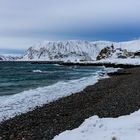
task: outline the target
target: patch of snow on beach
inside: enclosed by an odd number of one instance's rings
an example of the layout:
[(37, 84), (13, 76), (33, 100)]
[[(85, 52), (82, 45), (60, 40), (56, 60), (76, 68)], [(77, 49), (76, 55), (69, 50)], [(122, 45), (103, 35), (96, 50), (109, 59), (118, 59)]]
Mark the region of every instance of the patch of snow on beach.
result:
[(117, 118), (99, 118), (98, 116), (94, 116), (90, 118), (85, 120), (85, 121), (80, 127), (73, 130), (66, 131), (55, 137), (53, 140), (95, 140), (93, 139), (98, 140), (139, 140), (140, 138), (140, 110), (136, 112), (135, 112), (132, 114), (125, 116), (124, 116)]

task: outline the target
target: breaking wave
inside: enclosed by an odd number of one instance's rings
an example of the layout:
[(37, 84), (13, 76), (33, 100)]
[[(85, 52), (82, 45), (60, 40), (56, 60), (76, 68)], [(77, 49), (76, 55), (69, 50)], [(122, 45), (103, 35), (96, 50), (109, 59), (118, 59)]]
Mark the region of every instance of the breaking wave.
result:
[[(49, 86), (41, 87), (35, 89), (27, 90), (29, 91), (24, 91), (18, 94), (7, 96), (0, 97), (0, 122), (4, 120), (8, 119), (15, 116), (15, 115), (19, 115), (19, 114), (28, 112), (28, 111), (32, 110), (37, 106), (41, 106), (49, 103), (59, 99), (60, 98), (68, 96), (72, 94), (73, 93), (79, 92), (81, 91), (88, 86), (91, 85), (95, 84), (99, 79), (108, 77), (106, 74), (101, 76), (101, 73), (105, 73), (105, 71), (104, 72), (98, 71), (95, 75), (95, 73), (92, 75), (88, 77), (84, 77), (76, 80), (72, 80), (64, 82), (65, 81), (61, 81)], [(116, 71), (116, 69), (111, 70), (114, 71)], [(106, 71), (110, 71), (109, 69)]]
[(34, 73), (42, 73), (44, 71), (38, 70), (33, 70)]

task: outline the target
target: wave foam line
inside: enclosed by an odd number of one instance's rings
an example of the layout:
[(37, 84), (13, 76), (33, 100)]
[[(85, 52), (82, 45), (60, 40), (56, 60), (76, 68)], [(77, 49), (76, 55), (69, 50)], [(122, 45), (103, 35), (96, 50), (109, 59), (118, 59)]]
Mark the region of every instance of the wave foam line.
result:
[[(32, 110), (37, 106), (41, 106), (57, 100), (60, 98), (68, 96), (74, 93), (82, 91), (85, 88), (90, 85), (92, 85), (96, 83), (99, 79), (103, 78), (107, 78), (108, 76), (106, 75), (102, 77), (101, 77), (99, 73), (102, 71), (98, 71), (96, 75), (93, 75), (89, 77), (85, 77), (77, 80), (71, 80), (67, 82), (63, 82), (63, 81), (57, 83), (50, 86), (41, 87), (22, 92), (14, 95), (2, 97), (0, 97), (0, 122), (1, 122), (8, 119), (13, 117), (22, 113), (25, 113)], [(106, 69), (106, 71), (110, 71), (110, 69)], [(113, 69), (113, 71), (116, 71), (116, 69)]]

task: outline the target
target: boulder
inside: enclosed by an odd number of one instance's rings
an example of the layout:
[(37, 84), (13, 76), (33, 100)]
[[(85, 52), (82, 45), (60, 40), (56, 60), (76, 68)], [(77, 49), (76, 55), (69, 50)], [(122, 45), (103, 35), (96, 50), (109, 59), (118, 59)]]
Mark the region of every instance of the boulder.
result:
[(113, 52), (114, 52), (114, 46), (113, 45), (109, 47), (108, 46), (102, 49), (96, 59), (97, 60), (99, 60), (111, 57)]

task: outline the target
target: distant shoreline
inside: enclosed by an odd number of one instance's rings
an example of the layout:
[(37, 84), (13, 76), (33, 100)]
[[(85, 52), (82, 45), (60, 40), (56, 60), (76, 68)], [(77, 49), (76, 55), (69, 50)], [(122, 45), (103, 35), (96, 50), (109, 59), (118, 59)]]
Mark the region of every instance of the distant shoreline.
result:
[(120, 68), (131, 68), (140, 67), (140, 65), (126, 64), (122, 64), (108, 63), (100, 62), (102, 63), (96, 62), (92, 61), (94, 62), (79, 62), (81, 63), (77, 62), (74, 63), (72, 62), (55, 61), (0, 61), (0, 63), (10, 63), (10, 62), (14, 63), (18, 63), (22, 62), (24, 63), (39, 64), (56, 64), (68, 66), (76, 66), (74, 65), (81, 66), (103, 66), (107, 67)]

